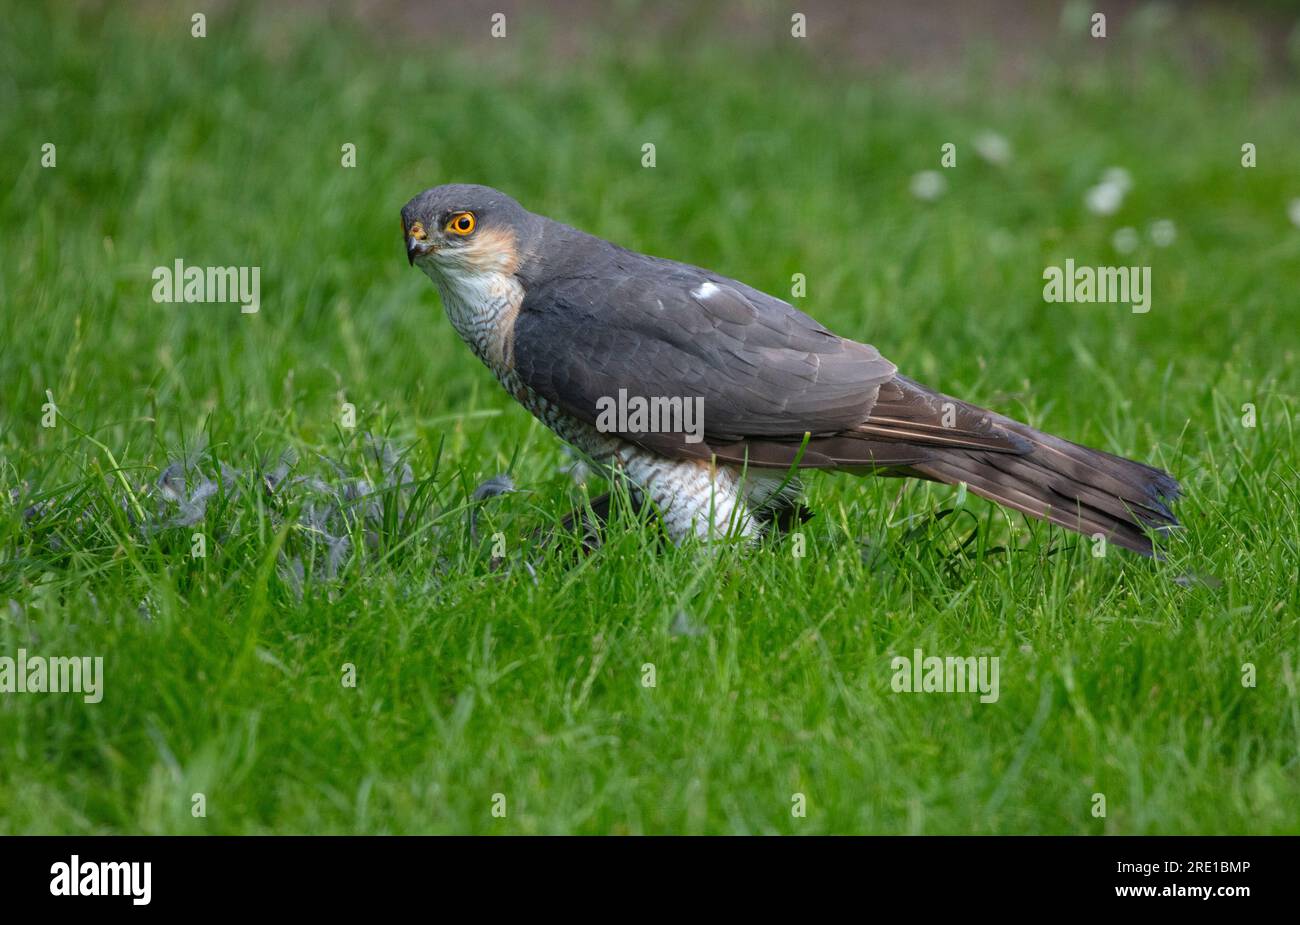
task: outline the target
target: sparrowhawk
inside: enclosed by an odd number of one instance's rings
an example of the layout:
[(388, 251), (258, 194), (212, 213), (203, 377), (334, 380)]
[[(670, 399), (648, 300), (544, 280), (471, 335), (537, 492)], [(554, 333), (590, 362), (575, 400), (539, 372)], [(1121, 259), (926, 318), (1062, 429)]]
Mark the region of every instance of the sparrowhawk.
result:
[[(777, 512), (795, 504), (799, 485), (788, 478), (791, 468), (829, 469), (966, 484), (976, 495), (1088, 535), (1102, 534), (1124, 548), (1152, 555), (1152, 533), (1178, 525), (1168, 505), (1180, 494), (1176, 480), (1159, 469), (1064, 440), (935, 391), (904, 376), (875, 347), (838, 336), (786, 302), (709, 270), (634, 252), (527, 210), (502, 192), (478, 185), (442, 185), (411, 198), (401, 212), (408, 259), (434, 281), (453, 327), (510, 394), (558, 435), (590, 459), (623, 473), (658, 509), (673, 540), (730, 533), (756, 538)], [(601, 417), (614, 396), (699, 403), (704, 415), (695, 434), (682, 427), (647, 426), (645, 416)]]

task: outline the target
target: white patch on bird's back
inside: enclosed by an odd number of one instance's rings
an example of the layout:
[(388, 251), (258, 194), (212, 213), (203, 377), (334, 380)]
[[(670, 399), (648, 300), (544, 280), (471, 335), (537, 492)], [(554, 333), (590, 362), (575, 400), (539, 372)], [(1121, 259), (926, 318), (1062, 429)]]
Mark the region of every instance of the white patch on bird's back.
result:
[(697, 299), (706, 299), (711, 297), (720, 291), (719, 287), (710, 281), (706, 281), (691, 291), (691, 295)]

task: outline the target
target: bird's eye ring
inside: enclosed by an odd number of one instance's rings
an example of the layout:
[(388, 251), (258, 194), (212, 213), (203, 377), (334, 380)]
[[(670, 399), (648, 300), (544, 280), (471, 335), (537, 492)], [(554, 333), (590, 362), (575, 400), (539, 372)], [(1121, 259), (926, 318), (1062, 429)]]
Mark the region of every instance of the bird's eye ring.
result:
[(462, 236), (466, 236), (472, 233), (476, 226), (476, 219), (472, 212), (459, 212), (453, 214), (449, 219), (445, 227), (448, 232)]

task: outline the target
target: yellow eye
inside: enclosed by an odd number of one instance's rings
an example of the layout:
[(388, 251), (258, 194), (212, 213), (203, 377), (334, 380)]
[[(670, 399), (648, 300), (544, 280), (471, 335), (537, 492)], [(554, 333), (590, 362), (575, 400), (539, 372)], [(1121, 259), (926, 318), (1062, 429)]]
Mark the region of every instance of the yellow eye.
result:
[(476, 220), (472, 212), (458, 212), (451, 216), (446, 225), (446, 231), (461, 236), (466, 236), (472, 233), (476, 225)]

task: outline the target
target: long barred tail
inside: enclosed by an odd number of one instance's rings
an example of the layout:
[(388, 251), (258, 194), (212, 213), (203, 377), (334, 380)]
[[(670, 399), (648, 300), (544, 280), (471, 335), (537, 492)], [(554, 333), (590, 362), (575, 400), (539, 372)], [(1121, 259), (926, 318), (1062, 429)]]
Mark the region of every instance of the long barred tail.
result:
[(953, 485), (964, 481), (972, 492), (997, 503), (1087, 535), (1099, 533), (1120, 546), (1150, 557), (1156, 552), (1148, 531), (1163, 532), (1179, 525), (1169, 506), (1181, 494), (1178, 483), (1169, 473), (1134, 461), (1072, 443), (998, 415), (998, 424), (1033, 443), (1032, 450), (1023, 454), (951, 448), (938, 452), (933, 458), (910, 467), (918, 475)]

